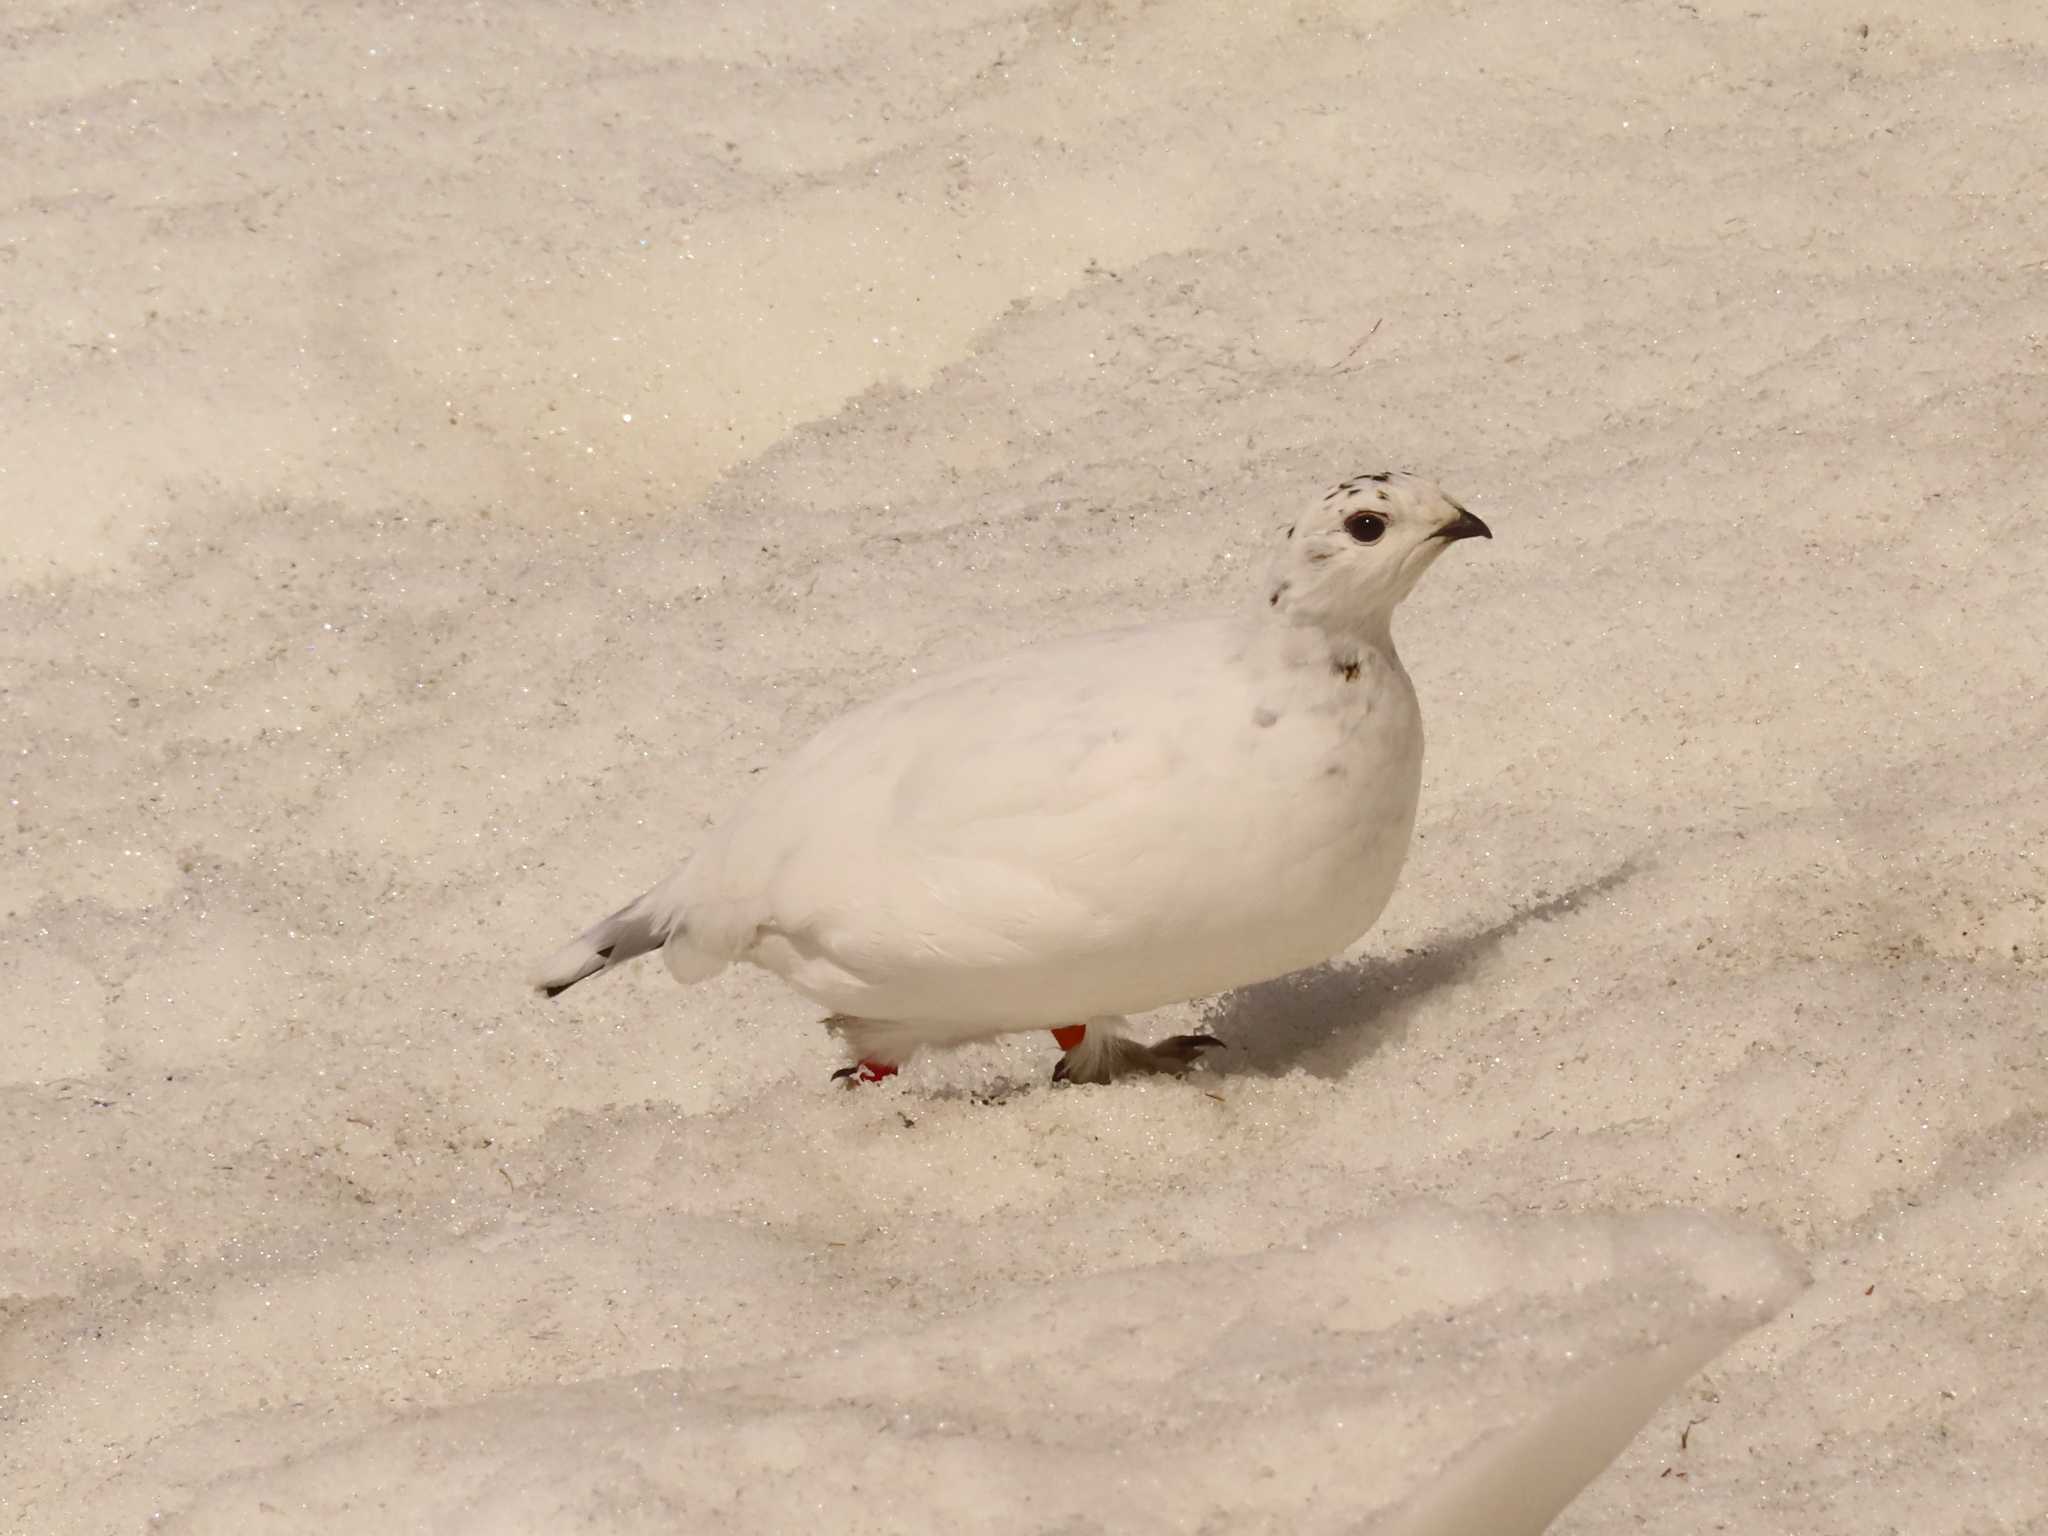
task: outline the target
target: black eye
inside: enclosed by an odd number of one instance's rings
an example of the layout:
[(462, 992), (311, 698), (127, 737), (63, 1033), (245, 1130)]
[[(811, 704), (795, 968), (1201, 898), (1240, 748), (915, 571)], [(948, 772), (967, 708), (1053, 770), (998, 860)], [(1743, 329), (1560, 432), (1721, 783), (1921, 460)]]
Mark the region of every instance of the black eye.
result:
[(1351, 537), (1358, 542), (1366, 544), (1376, 543), (1386, 531), (1386, 520), (1377, 514), (1362, 512), (1349, 515), (1344, 522), (1344, 528)]

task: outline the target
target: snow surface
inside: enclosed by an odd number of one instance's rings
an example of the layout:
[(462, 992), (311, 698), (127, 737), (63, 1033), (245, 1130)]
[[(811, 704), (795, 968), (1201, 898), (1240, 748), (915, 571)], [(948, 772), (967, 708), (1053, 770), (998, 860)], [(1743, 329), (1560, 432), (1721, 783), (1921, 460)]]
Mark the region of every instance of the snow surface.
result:
[[(2048, 1528), (2048, 1059), (2048, 180), (2048, 11), (1976, 0), (1935, 7), (1589, 0), (1560, 4), (649, 4), (516, 0), (489, 7), (14, 0), (0, 18), (0, 1159), (0, 1529), (28, 1532), (1537, 1531), (1572, 1532), (1975, 1532)], [(1431, 734), (1418, 842), (1390, 913), (1349, 962), (1143, 1022), (1215, 1029), (1232, 1048), (1190, 1079), (1053, 1090), (1045, 1037), (968, 1050), (851, 1094), (813, 1009), (760, 974), (684, 991), (647, 963), (546, 1005), (522, 985), (535, 958), (663, 871), (754, 774), (856, 698), (1024, 639), (1254, 600), (1272, 527), (1342, 474), (1399, 465), (1434, 475), (1496, 530), (1431, 575), (1398, 627)]]

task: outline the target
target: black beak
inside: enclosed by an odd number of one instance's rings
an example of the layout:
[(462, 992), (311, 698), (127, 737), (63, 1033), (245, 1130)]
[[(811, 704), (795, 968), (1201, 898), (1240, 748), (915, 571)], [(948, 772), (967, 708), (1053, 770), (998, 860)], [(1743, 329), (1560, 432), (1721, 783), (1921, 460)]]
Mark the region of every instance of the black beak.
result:
[(1448, 542), (1471, 537), (1492, 538), (1491, 531), (1482, 520), (1460, 506), (1457, 517), (1439, 529), (1434, 536)]

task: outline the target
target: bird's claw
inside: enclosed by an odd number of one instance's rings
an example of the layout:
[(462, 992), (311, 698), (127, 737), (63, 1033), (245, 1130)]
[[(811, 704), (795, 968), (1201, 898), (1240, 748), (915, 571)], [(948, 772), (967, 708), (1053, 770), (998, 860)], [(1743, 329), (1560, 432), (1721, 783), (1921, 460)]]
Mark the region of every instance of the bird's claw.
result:
[(899, 1067), (893, 1064), (864, 1059), (839, 1069), (832, 1074), (832, 1081), (845, 1081), (849, 1087), (880, 1081), (897, 1074)]

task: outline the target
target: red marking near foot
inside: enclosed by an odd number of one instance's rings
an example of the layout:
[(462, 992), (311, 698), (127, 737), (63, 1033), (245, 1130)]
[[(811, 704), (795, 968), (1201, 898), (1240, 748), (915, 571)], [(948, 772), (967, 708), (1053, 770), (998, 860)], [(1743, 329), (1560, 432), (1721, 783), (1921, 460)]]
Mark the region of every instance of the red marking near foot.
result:
[(1062, 1050), (1071, 1052), (1082, 1044), (1086, 1035), (1086, 1025), (1069, 1025), (1054, 1028), (1050, 1031)]
[(864, 1082), (877, 1082), (897, 1074), (900, 1069), (897, 1065), (864, 1059), (858, 1064), (857, 1081)]

